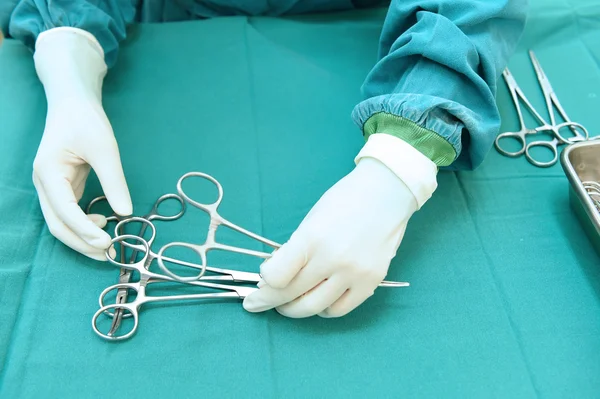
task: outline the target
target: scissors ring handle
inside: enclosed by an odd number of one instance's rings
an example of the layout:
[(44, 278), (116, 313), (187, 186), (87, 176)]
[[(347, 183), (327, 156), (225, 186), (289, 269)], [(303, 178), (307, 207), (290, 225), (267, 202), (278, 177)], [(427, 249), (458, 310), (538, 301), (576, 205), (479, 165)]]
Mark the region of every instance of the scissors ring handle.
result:
[[(128, 290), (131, 289), (137, 293), (138, 289), (139, 283), (120, 283), (118, 284), (112, 285), (104, 289), (101, 293), (99, 297), (99, 304), (100, 308), (106, 307), (105, 300), (106, 296), (112, 291), (124, 289)], [(115, 317), (115, 313), (108, 310), (103, 313), (112, 318)], [(131, 317), (131, 313), (125, 313), (120, 317), (127, 318)], [(116, 304), (121, 304), (120, 302)]]
[[(115, 238), (123, 237), (126, 236), (119, 231), (127, 224), (130, 223), (138, 222), (145, 226), (142, 231), (145, 231), (145, 227), (150, 227), (152, 233), (149, 239), (145, 240), (149, 247), (151, 246), (155, 238), (156, 234), (156, 229), (153, 223), (149, 220), (145, 218), (141, 217), (131, 217), (120, 221), (115, 227)], [(138, 249), (136, 245), (127, 242), (121, 239), (121, 244), (130, 248)], [(143, 237), (135, 236), (136, 237), (144, 239)]]
[[(529, 143), (526, 147), (525, 154), (528, 161), (532, 164), (538, 167), (549, 167), (553, 165), (557, 162), (558, 158), (558, 149), (557, 147), (558, 143), (558, 139), (555, 139), (551, 141), (536, 141)], [(530, 149), (534, 147), (543, 147), (547, 148), (551, 150), (553, 154), (553, 158), (549, 161), (545, 162), (539, 161), (533, 158), (530, 153)]]
[[(115, 341), (125, 340), (131, 337), (137, 330), (139, 322), (139, 316), (137, 307), (131, 304), (112, 304), (100, 308), (94, 315), (92, 319), (92, 329), (98, 336), (106, 340)], [(121, 335), (116, 335), (101, 332), (98, 326), (98, 320), (101, 315), (106, 315), (106, 311), (113, 313), (119, 309), (123, 310), (124, 316), (128, 314), (133, 318), (133, 328), (125, 334)]]
[[(92, 214), (92, 208), (98, 203), (103, 201), (107, 201), (106, 196), (98, 196), (90, 201), (85, 210), (86, 215), (87, 214)], [(119, 216), (118, 215), (114, 213), (110, 215), (105, 217), (107, 221), (108, 222), (117, 222), (123, 218)]]
[[(198, 245), (181, 242), (172, 242), (165, 245), (161, 248), (157, 254), (157, 262), (161, 270), (167, 275), (177, 281), (185, 283), (195, 281), (200, 279), (204, 275), (206, 271), (207, 263), (206, 250), (199, 250)], [(169, 267), (165, 265), (163, 258), (164, 258), (163, 254), (168, 248), (181, 247), (190, 249), (197, 253), (201, 259), (201, 266), (199, 274), (195, 276), (187, 277), (183, 277), (169, 269)]]
[(103, 196), (98, 196), (90, 201), (85, 210), (86, 215), (87, 214), (90, 214), (92, 209), (94, 205), (102, 201), (105, 201), (107, 197)]
[[(526, 143), (525, 135), (529, 133), (529, 131), (520, 131), (518, 132), (506, 132), (499, 134), (496, 138), (494, 143), (496, 148), (498, 152), (505, 156), (510, 157), (516, 157), (520, 156), (525, 153), (527, 144)], [(515, 139), (521, 143), (521, 149), (515, 152), (508, 151), (503, 148), (500, 143), (502, 139), (507, 139), (505, 138), (510, 138)]]
[[(216, 179), (209, 175), (201, 172), (188, 172), (182, 176), (179, 180), (177, 184), (177, 190), (180, 196), (187, 202), (193, 206), (210, 213), (218, 208), (223, 198), (223, 189), (220, 183)], [(217, 200), (212, 203), (208, 204), (204, 204), (191, 199), (183, 190), (182, 185), (183, 181), (191, 177), (199, 177), (203, 179), (207, 180), (211, 182), (217, 187), (218, 191), (218, 196)]]
[[(105, 252), (108, 262), (120, 268), (127, 270), (138, 271), (140, 264), (144, 264), (150, 252), (150, 248), (148, 242), (141, 237), (133, 235), (120, 235), (116, 237), (111, 240), (111, 244)], [(117, 243), (143, 253), (144, 254), (143, 258), (139, 262), (133, 263), (126, 263), (120, 262), (114, 259), (110, 255), (109, 250), (114, 247)], [(140, 242), (142, 244), (132, 244), (125, 240), (131, 240)]]
[[(170, 221), (176, 220), (180, 218), (184, 215), (186, 207), (184, 199), (178, 194), (170, 193), (172, 194), (165, 194), (158, 198), (149, 214), (148, 215), (147, 219), (151, 221), (153, 220)], [(169, 200), (169, 199), (173, 199), (179, 202), (181, 206), (179, 212), (173, 215), (163, 215), (159, 213), (159, 207), (162, 202)]]
[[(553, 131), (554, 134), (561, 143), (562, 144), (569, 144), (577, 142), (586, 141), (589, 139), (589, 133), (587, 129), (582, 125), (576, 122), (565, 122), (554, 126)], [(573, 137), (566, 138), (561, 135), (560, 131), (565, 128), (566, 126), (574, 133)]]

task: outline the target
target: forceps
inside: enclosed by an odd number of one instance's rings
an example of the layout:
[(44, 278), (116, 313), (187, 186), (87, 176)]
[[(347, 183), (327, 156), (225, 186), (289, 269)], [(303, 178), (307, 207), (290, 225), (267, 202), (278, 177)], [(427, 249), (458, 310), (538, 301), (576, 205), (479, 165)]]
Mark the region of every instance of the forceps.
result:
[[(99, 296), (100, 309), (92, 317), (92, 327), (95, 333), (100, 337), (107, 340), (124, 340), (132, 336), (137, 330), (139, 323), (139, 312), (141, 307), (146, 304), (156, 302), (167, 302), (183, 300), (190, 300), (228, 298), (242, 299), (258, 289), (256, 285), (260, 278), (259, 274), (218, 268), (207, 267), (206, 270), (224, 275), (220, 276), (199, 276), (198, 280), (185, 283), (190, 285), (222, 290), (227, 292), (213, 293), (206, 293), (160, 296), (151, 296), (146, 293), (146, 289), (150, 284), (169, 282), (178, 282), (176, 279), (149, 271), (148, 267), (156, 255), (151, 252), (149, 242), (140, 237), (133, 235), (122, 235), (112, 239), (112, 244), (120, 243), (125, 246), (135, 249), (144, 254), (140, 261), (133, 263), (122, 263), (111, 258), (107, 252), (108, 261), (118, 267), (133, 271), (137, 271), (140, 275), (140, 280), (136, 282), (119, 283), (106, 288)], [(115, 335), (115, 330), (104, 333), (100, 331), (97, 325), (98, 319), (101, 315), (111, 311), (115, 313), (120, 310), (133, 317), (133, 326), (132, 330), (122, 335)], [(108, 293), (115, 290), (131, 290), (136, 291), (137, 296), (132, 302), (104, 305), (104, 299)], [(249, 283), (255, 286), (236, 286), (208, 282), (212, 280), (226, 280), (238, 283)], [(126, 240), (137, 241), (141, 244), (132, 244)], [(153, 230), (152, 240), (154, 236), (154, 225), (148, 224)]]
[[(185, 212), (185, 201), (178, 194), (166, 194), (159, 197), (154, 204), (149, 213), (141, 217), (149, 221), (159, 220), (162, 221), (172, 221), (181, 218)], [(159, 208), (161, 204), (170, 199), (175, 199), (181, 206), (180, 210), (173, 215), (164, 215), (159, 212)], [(90, 201), (86, 209), (86, 213), (88, 214), (92, 213), (92, 208), (99, 203), (107, 200), (105, 196), (99, 196)], [(108, 222), (119, 221), (129, 218), (129, 216), (122, 216), (113, 212), (113, 213), (105, 217)], [(144, 225), (144, 230), (148, 225)]]
[[(509, 157), (515, 157), (525, 154), (527, 160), (534, 165), (540, 167), (548, 167), (554, 165), (558, 159), (558, 145), (588, 140), (589, 136), (587, 129), (580, 124), (570, 120), (559, 101), (550, 83), (534, 53), (530, 50), (529, 54), (536, 73), (537, 78), (543, 92), (551, 123), (547, 123), (531, 104), (507, 67), (503, 72), (503, 77), (507, 85), (517, 112), (520, 126), (520, 130), (515, 132), (505, 132), (498, 135), (495, 140), (495, 146), (500, 153)], [(543, 147), (552, 151), (553, 157), (550, 161), (544, 162), (535, 159), (530, 152), (533, 147)], [(532, 129), (526, 127), (519, 102), (522, 102), (541, 125)], [(515, 152), (507, 151), (502, 147), (501, 140), (505, 138), (513, 138), (520, 142), (521, 148)], [(553, 137), (551, 141), (541, 140), (534, 141), (528, 144), (526, 140), (526, 136), (537, 134), (542, 132), (551, 133)], [(567, 127), (573, 132), (574, 136), (569, 138), (563, 137), (559, 131)], [(565, 122), (557, 124), (554, 111), (555, 107)]]
[[(196, 280), (201, 277), (204, 272), (211, 269), (207, 266), (207, 253), (212, 250), (220, 250), (249, 255), (265, 259), (271, 258), (271, 254), (265, 252), (252, 250), (219, 243), (215, 240), (216, 231), (220, 225), (225, 226), (267, 245), (277, 250), (281, 245), (249, 231), (231, 222), (224, 218), (219, 214), (218, 209), (223, 199), (223, 189), (220, 183), (214, 178), (207, 174), (199, 172), (189, 172), (182, 176), (177, 183), (177, 190), (180, 196), (189, 204), (207, 213), (210, 218), (210, 222), (207, 237), (203, 244), (194, 244), (182, 242), (174, 242), (167, 244), (161, 248), (157, 255), (157, 262), (162, 271), (174, 279), (183, 282), (187, 282)], [(197, 253), (201, 260), (202, 267), (195, 267), (201, 270), (199, 275), (190, 277), (183, 277), (171, 271), (163, 262), (165, 250), (175, 247), (181, 247), (190, 249)], [(207, 180), (214, 184), (217, 188), (218, 192), (218, 197), (215, 202), (207, 204), (196, 201), (190, 198), (184, 191), (182, 187), (182, 182), (192, 177), (196, 177)], [(405, 282), (399, 282), (383, 281), (378, 285), (382, 287), (405, 287), (410, 285)], [(257, 273), (256, 277), (261, 277)]]
[[(156, 235), (156, 229), (153, 223), (147, 219), (140, 217), (130, 217), (119, 222), (115, 227), (115, 233), (116, 237), (113, 240), (113, 247), (116, 242), (121, 243), (121, 248), (128, 247), (134, 249), (133, 256), (130, 258), (129, 263), (125, 263), (123, 254), (120, 262), (116, 262), (109, 256), (107, 256), (108, 261), (121, 267), (121, 273), (119, 279), (119, 283), (104, 290), (100, 297), (100, 306), (104, 308), (103, 313), (114, 318), (109, 332), (105, 335), (109, 337), (115, 333), (120, 326), (122, 318), (126, 318), (131, 317), (131, 313), (124, 313), (125, 308), (117, 307), (106, 307), (103, 302), (103, 299), (108, 292), (118, 288), (116, 301), (116, 305), (126, 303), (128, 295), (128, 290), (125, 286), (117, 287), (117, 285), (128, 284), (134, 271), (140, 272), (140, 282), (143, 276), (142, 269), (145, 269), (147, 274), (155, 280), (170, 281), (176, 281), (169, 277), (147, 271), (151, 264), (158, 256), (152, 251), (151, 247)], [(143, 225), (140, 231), (145, 231), (149, 226), (151, 230), (151, 235), (148, 240), (144, 240), (142, 235), (119, 235), (119, 232), (124, 225), (132, 222), (139, 222)], [(165, 261), (199, 269), (202, 266), (191, 263), (166, 257), (163, 257)], [(137, 237), (142, 241), (147, 244), (147, 247), (133, 245), (126, 242), (122, 237)], [(136, 262), (136, 253), (143, 249), (143, 256), (141, 260)], [(110, 309), (115, 309), (113, 314)]]
[[(149, 213), (142, 217), (144, 219), (150, 222), (154, 220), (167, 221), (172, 221), (181, 218), (185, 212), (185, 202), (178, 194), (165, 194), (158, 198), (152, 207)], [(173, 198), (179, 203), (181, 207), (178, 212), (172, 215), (164, 215), (160, 213), (159, 208), (162, 203)], [(123, 314), (122, 309), (118, 309), (114, 315), (111, 314), (113, 321), (110, 333), (112, 333), (118, 329), (124, 316), (129, 317)], [(119, 283), (128, 283), (131, 279), (131, 275), (132, 271), (127, 269), (122, 268), (119, 277)], [(127, 301), (128, 289), (120, 289), (117, 294), (116, 299), (116, 303), (123, 303)], [(86, 212), (90, 214), (94, 205), (107, 200), (105, 196), (99, 196), (91, 201), (88, 205)], [(129, 218), (113, 213), (105, 218), (110, 222), (116, 221), (120, 222)], [(143, 237), (148, 226), (147, 222), (143, 224), (137, 236)], [(125, 251), (122, 246), (120, 262), (125, 264)], [(129, 263), (133, 263), (137, 255), (137, 251), (133, 250)], [(119, 227), (122, 225), (119, 223), (115, 228), (115, 236), (119, 236)]]

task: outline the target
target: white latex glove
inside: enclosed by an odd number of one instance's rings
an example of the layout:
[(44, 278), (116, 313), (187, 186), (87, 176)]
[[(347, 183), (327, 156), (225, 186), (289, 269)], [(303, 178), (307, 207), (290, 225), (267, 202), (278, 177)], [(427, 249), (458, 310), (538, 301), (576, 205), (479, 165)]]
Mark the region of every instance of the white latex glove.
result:
[(78, 204), (84, 191), (86, 180), (92, 166), (97, 174), (109, 203), (115, 212), (121, 215), (132, 214), (132, 205), (121, 164), (116, 140), (101, 103), (102, 82), (107, 70), (102, 48), (91, 34), (75, 28), (55, 28), (40, 34), (37, 40), (34, 58), (37, 73), (44, 86), (48, 104), (45, 130), (33, 166), (33, 180), (44, 217), (51, 233), (69, 247), (93, 259), (106, 260), (104, 250), (110, 246), (110, 236), (101, 229), (107, 223), (104, 215), (86, 215)]
[(391, 261), (398, 249), (410, 217), (431, 195), (437, 186), (436, 179), (437, 168), (434, 163), (402, 140), (385, 134), (372, 135), (358, 157), (356, 168), (327, 191), (312, 209), (286, 244), (261, 266), (262, 281), (259, 285), (260, 289), (244, 299), (244, 308), (251, 312), (259, 312), (275, 308), (285, 316), (296, 318), (309, 317), (317, 314), (323, 317), (340, 317), (350, 312), (372, 295), (380, 282), (384, 280)]

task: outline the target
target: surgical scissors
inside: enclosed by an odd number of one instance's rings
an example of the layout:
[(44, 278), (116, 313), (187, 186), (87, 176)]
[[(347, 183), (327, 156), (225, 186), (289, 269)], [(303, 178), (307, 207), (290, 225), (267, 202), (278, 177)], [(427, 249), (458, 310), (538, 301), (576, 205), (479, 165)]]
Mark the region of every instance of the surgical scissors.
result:
[[(207, 174), (199, 172), (190, 172), (183, 175), (179, 180), (177, 184), (177, 190), (180, 196), (189, 204), (207, 213), (210, 218), (210, 222), (206, 239), (203, 244), (194, 244), (182, 242), (172, 242), (162, 247), (158, 253), (158, 263), (160, 267), (165, 273), (173, 278), (183, 282), (188, 281), (192, 281), (200, 277), (207, 263), (207, 252), (214, 250), (220, 250), (249, 255), (265, 259), (268, 259), (271, 255), (270, 253), (227, 245), (216, 242), (216, 232), (218, 227), (222, 225), (236, 231), (271, 247), (275, 250), (281, 246), (274, 242), (249, 231), (231, 222), (224, 218), (219, 214), (218, 210), (223, 198), (223, 189), (220, 183), (214, 178)], [(193, 277), (183, 277), (171, 271), (162, 261), (163, 254), (167, 249), (181, 247), (190, 249), (196, 252), (201, 259), (203, 267), (200, 275)], [(202, 203), (194, 200), (187, 195), (182, 187), (183, 181), (193, 177), (198, 177), (202, 179), (207, 180), (215, 185), (218, 191), (218, 196), (214, 203)]]
[[(218, 209), (223, 199), (223, 189), (220, 183), (213, 177), (207, 174), (199, 172), (189, 172), (182, 176), (177, 183), (177, 190), (180, 196), (189, 204), (207, 213), (210, 218), (210, 222), (207, 237), (203, 244), (196, 244), (181, 242), (174, 242), (167, 244), (160, 249), (157, 255), (157, 262), (162, 271), (177, 281), (186, 282), (197, 280), (206, 270), (210, 270), (207, 264), (207, 253), (212, 250), (220, 250), (249, 255), (265, 259), (271, 258), (271, 254), (265, 252), (236, 247), (219, 243), (215, 239), (217, 229), (221, 225), (225, 226), (267, 245), (277, 250), (281, 245), (249, 231), (231, 222), (224, 218), (219, 214)], [(167, 259), (163, 255), (166, 250), (175, 247), (181, 247), (190, 249), (197, 253), (201, 260), (202, 267), (195, 267), (201, 270), (199, 275), (190, 277), (184, 277), (177, 274), (172, 271), (162, 261)], [(215, 202), (207, 204), (196, 201), (190, 198), (185, 192), (182, 187), (183, 182), (192, 177), (196, 177), (207, 180), (215, 185), (218, 191), (218, 196)], [(385, 287), (405, 287), (410, 285), (405, 282), (382, 281), (378, 286)]]
[[(135, 251), (128, 264), (122, 259), (126, 258), (121, 254), (120, 262), (115, 263), (109, 255), (107, 258), (111, 263), (121, 265), (121, 273), (119, 277), (119, 284), (125, 284), (130, 282), (133, 271), (141, 271), (140, 267), (144, 267), (147, 271), (151, 264), (158, 256), (151, 250), (156, 234), (156, 229), (153, 223), (147, 219), (140, 217), (132, 217), (121, 220), (115, 227), (115, 237), (114, 241), (121, 243), (121, 251), (124, 252), (124, 247), (130, 247)], [(125, 236), (119, 234), (124, 225), (135, 222), (142, 223), (141, 231), (145, 231), (149, 226), (151, 230), (151, 235), (149, 239), (143, 241), (148, 244), (148, 248), (143, 252), (143, 257), (139, 262), (135, 262), (137, 258), (135, 255), (142, 247), (131, 245), (117, 238)], [(116, 308), (115, 314), (106, 309), (104, 313), (114, 318), (110, 331), (106, 334), (110, 336), (118, 329), (121, 323), (121, 319), (131, 317), (131, 314), (124, 314), (123, 308)], [(120, 288), (117, 293), (116, 304), (127, 303), (128, 291), (126, 288)], [(165, 261), (195, 268), (198, 268), (202, 266), (191, 263), (166, 257), (163, 257)], [(152, 278), (173, 281), (171, 278), (153, 273)], [(101, 307), (105, 305), (100, 300), (100, 302)], [(143, 239), (143, 235), (136, 236)]]
[[(141, 217), (149, 221), (159, 220), (162, 221), (172, 221), (181, 218), (185, 212), (186, 207), (185, 202), (179, 195), (171, 193), (160, 196), (155, 202), (150, 211), (145, 215)], [(175, 199), (181, 206), (178, 212), (172, 215), (165, 215), (160, 213), (159, 208), (161, 204), (170, 199)], [(90, 201), (86, 209), (86, 213), (90, 214), (94, 206), (99, 203), (107, 200), (105, 196), (99, 196)], [(129, 216), (122, 216), (113, 212), (111, 215), (106, 216), (106, 221), (111, 222), (115, 221), (117, 222), (129, 218)], [(145, 224), (144, 228), (148, 226)]]
[[(179, 282), (170, 277), (151, 272), (148, 268), (154, 257), (151, 251), (149, 242), (140, 237), (133, 235), (122, 235), (113, 239), (111, 244), (121, 243), (125, 246), (133, 248), (145, 254), (141, 260), (131, 264), (118, 262), (110, 257), (107, 250), (108, 261), (118, 267), (133, 271), (137, 271), (140, 275), (140, 280), (136, 282), (119, 283), (106, 288), (100, 295), (99, 302), (101, 307), (94, 315), (92, 319), (92, 328), (97, 335), (107, 340), (123, 340), (132, 336), (137, 330), (139, 323), (139, 310), (145, 304), (155, 302), (167, 302), (183, 300), (191, 300), (225, 298), (242, 299), (258, 289), (256, 285), (260, 278), (259, 274), (218, 268), (207, 267), (206, 270), (224, 275), (220, 276), (201, 276), (198, 280), (185, 283), (189, 285), (228, 291), (220, 293), (207, 293), (161, 296), (151, 296), (146, 293), (146, 289), (150, 284), (169, 282)], [(98, 318), (110, 310), (126, 312), (133, 317), (133, 328), (128, 332), (122, 335), (115, 335), (113, 330), (106, 333), (101, 332), (97, 326)], [(133, 290), (138, 293), (134, 301), (125, 303), (117, 303), (109, 305), (104, 305), (104, 300), (107, 294), (115, 290)], [(228, 285), (208, 282), (212, 280), (227, 280), (233, 282), (254, 284), (254, 287)], [(141, 244), (131, 244), (125, 240), (139, 241)], [(153, 230), (154, 225), (149, 224)]]
[[(527, 160), (534, 165), (540, 167), (548, 167), (554, 165), (558, 159), (558, 146), (575, 142), (588, 140), (589, 134), (584, 126), (569, 119), (558, 99), (550, 83), (534, 53), (530, 50), (529, 55), (535, 70), (537, 78), (544, 95), (545, 101), (550, 117), (550, 124), (535, 110), (517, 83), (510, 70), (506, 68), (502, 74), (509, 91), (518, 115), (520, 131), (500, 133), (496, 138), (495, 145), (500, 154), (510, 157), (515, 157), (525, 154)], [(535, 147), (546, 147), (553, 153), (553, 158), (547, 162), (536, 160), (532, 155), (530, 150)], [(527, 127), (524, 121), (523, 115), (520, 105), (521, 101), (541, 125), (532, 129)], [(513, 152), (505, 150), (501, 144), (501, 139), (512, 138), (520, 142), (521, 148), (517, 151)], [(525, 137), (543, 132), (551, 133), (553, 137), (551, 141), (539, 140), (528, 143)], [(565, 128), (569, 128), (574, 136), (566, 139), (560, 132)], [(555, 107), (565, 122), (557, 124), (554, 109)]]
[[(550, 118), (551, 125), (557, 127), (554, 133), (561, 144), (568, 144), (581, 141), (585, 141), (589, 139), (589, 133), (586, 128), (570, 119), (560, 102), (550, 82), (534, 52), (530, 49), (529, 55), (539, 83), (543, 93), (546, 105)], [(574, 136), (567, 138), (563, 137), (560, 132), (564, 126), (568, 126)], [(562, 124), (557, 124), (555, 112), (555, 108), (565, 122)]]
[[(154, 204), (149, 212), (141, 218), (146, 219), (150, 223), (155, 220), (164, 221), (171, 221), (176, 220), (182, 217), (186, 209), (184, 200), (178, 194), (166, 194), (159, 197)], [(169, 215), (161, 214), (159, 210), (160, 205), (169, 200), (175, 200), (179, 203), (181, 207), (175, 214)], [(124, 316), (123, 312), (120, 308), (113, 316), (111, 332), (116, 331), (119, 327)], [(119, 283), (128, 283), (131, 279), (131, 270), (122, 268), (119, 277)], [(127, 301), (128, 289), (120, 289), (117, 294), (116, 299), (116, 303), (124, 303)], [(107, 200), (105, 196), (99, 196), (91, 201), (88, 205), (86, 211), (89, 215), (94, 205)], [(108, 222), (120, 222), (128, 218), (114, 213), (106, 217)], [(143, 224), (137, 236), (143, 237), (148, 226), (147, 222)], [(125, 250), (121, 246), (121, 263), (125, 263)], [(133, 250), (129, 263), (133, 263), (137, 255), (137, 251)], [(115, 236), (119, 235), (119, 223), (115, 228)]]

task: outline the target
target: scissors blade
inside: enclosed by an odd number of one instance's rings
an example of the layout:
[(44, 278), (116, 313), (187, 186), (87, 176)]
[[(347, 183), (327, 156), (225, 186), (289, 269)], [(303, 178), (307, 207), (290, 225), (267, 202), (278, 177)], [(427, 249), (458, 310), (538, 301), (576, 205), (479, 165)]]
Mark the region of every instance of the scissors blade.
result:
[(219, 268), (210, 266), (206, 266), (206, 271), (219, 274), (222, 276), (203, 275), (199, 280), (209, 281), (214, 280), (224, 280), (241, 283), (257, 283), (261, 280), (261, 276), (257, 273), (240, 271), (229, 269)]
[(246, 286), (240, 286), (223, 284), (206, 281), (194, 281), (189, 284), (196, 286), (220, 290), (232, 291), (228, 293), (202, 294), (196, 294), (176, 296), (171, 296), (168, 298), (174, 298), (178, 297), (183, 299), (187, 296), (188, 298), (192, 297), (196, 297), (198, 298), (203, 297), (207, 298), (228, 297), (233, 297), (237, 296), (241, 299), (243, 299), (258, 289), (256, 286), (252, 287)]
[(529, 55), (536, 73), (536, 75), (544, 93), (550, 94), (554, 93), (553, 89), (539, 61), (532, 50), (530, 50)]
[[(556, 126), (556, 120), (554, 115), (553, 106), (557, 109), (561, 117), (567, 122), (571, 121), (561, 104), (550, 82), (534, 52), (530, 49), (529, 55), (537, 76), (538, 80), (543, 92), (550, 117), (552, 126)], [(572, 129), (570, 130), (576, 131)]]
[(385, 287), (394, 288), (407, 287), (411, 285), (407, 282), (402, 282), (386, 281), (382, 281), (379, 285), (379, 287)]
[[(124, 312), (122, 308), (119, 308), (114, 310), (114, 315), (110, 330), (106, 335), (111, 336), (117, 331), (121, 324)], [(120, 288), (117, 292), (115, 304), (121, 304), (126, 303), (128, 296), (128, 290), (125, 288)], [(121, 269), (119, 279), (119, 284), (129, 283), (132, 275), (132, 271), (125, 269)]]
[[(258, 283), (261, 279), (260, 274), (256, 273), (239, 271), (228, 269), (219, 268), (208, 266), (207, 265), (206, 270), (212, 272), (222, 274), (220, 275), (204, 275), (197, 280), (202, 281), (228, 281), (240, 283)], [(411, 285), (407, 282), (384, 281), (379, 284), (379, 287), (395, 288), (406, 287)]]
[(123, 315), (123, 310), (119, 308), (114, 311), (114, 315), (110, 330), (106, 333), (108, 337), (112, 337), (116, 332), (119, 328), (121, 324)]
[(510, 89), (519, 89), (515, 79), (510, 71), (508, 67), (504, 69), (502, 73), (503, 77), (509, 88)]
[[(109, 336), (113, 336), (120, 326), (122, 322), (124, 311), (121, 307), (115, 310), (114, 315), (110, 330), (107, 334)], [(127, 269), (121, 268), (119, 278), (119, 284), (125, 284), (130, 282), (133, 272)], [(127, 288), (121, 288), (117, 290), (116, 303), (119, 304), (127, 303), (128, 296), (128, 292)], [(134, 249), (129, 260), (130, 265), (131, 264), (135, 263), (138, 251)], [(121, 263), (125, 263), (125, 246), (121, 243)], [(139, 237), (143, 237), (147, 227), (147, 224), (143, 224), (138, 235)], [(119, 233), (116, 230), (115, 233)]]
[(517, 112), (522, 129), (526, 128), (521, 109), (519, 102), (523, 103), (542, 126), (546, 126), (548, 124), (544, 119), (536, 110), (529, 101), (517, 83), (515, 79), (512, 74), (507, 67), (504, 69), (502, 74), (511, 94), (512, 99)]

